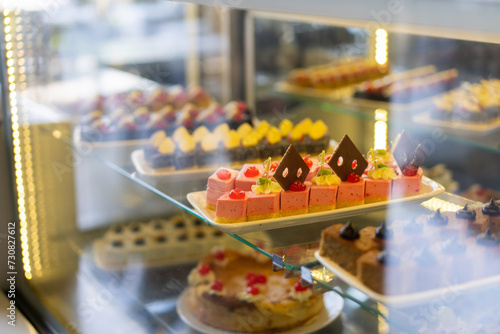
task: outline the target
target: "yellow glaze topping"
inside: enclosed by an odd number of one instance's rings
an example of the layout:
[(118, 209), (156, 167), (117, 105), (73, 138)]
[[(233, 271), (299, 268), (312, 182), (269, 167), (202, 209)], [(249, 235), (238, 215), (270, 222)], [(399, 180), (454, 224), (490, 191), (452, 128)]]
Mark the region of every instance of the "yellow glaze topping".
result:
[(259, 140), (258, 135), (257, 136), (256, 132), (251, 132), (245, 137), (243, 137), (242, 142), (242, 146), (246, 148), (249, 147), (256, 146)]
[(380, 179), (387, 180), (391, 179), (392, 180), (397, 179), (397, 175), (394, 169), (390, 167), (382, 167), (377, 169), (375, 168), (371, 169), (368, 173), (368, 176), (374, 179)]
[(302, 130), (299, 125), (296, 125), (289, 134), (289, 138), (293, 141), (299, 141), (302, 139), (303, 135)]
[(277, 193), (282, 191), (282, 190), (281, 186), (276, 182), (272, 181), (269, 183), (265, 183), (261, 185), (252, 185), (251, 190), (256, 194), (262, 194)]
[(160, 143), (166, 138), (166, 134), (165, 131), (161, 130), (159, 130), (152, 134), (150, 138), (150, 144), (154, 147), (159, 147)]
[(219, 125), (213, 130), (213, 134), (218, 140), (219, 141), (223, 141), (229, 132), (230, 131), (229, 126), (225, 123), (223, 123)]
[(244, 123), (240, 125), (237, 130), (238, 134), (241, 137), (239, 138), (243, 138), (253, 131), (253, 130), (252, 126), (247, 123)]
[(218, 146), (218, 141), (216, 137), (212, 134), (208, 133), (202, 140), (201, 143), (201, 147), (203, 151), (208, 152), (216, 150)]
[(224, 142), (224, 147), (227, 149), (233, 149), (239, 147), (240, 143), (240, 137), (236, 131), (235, 130), (231, 130), (226, 137), (226, 138)]
[(330, 175), (316, 176), (312, 178), (311, 182), (319, 186), (323, 186), (336, 185), (340, 184), (341, 180), (340, 179), (337, 175), (331, 174)]
[(264, 120), (260, 122), (256, 129), (256, 132), (259, 138), (259, 140), (263, 138), (265, 138), (264, 137), (271, 126), (270, 125), (267, 121)]
[(195, 142), (196, 143), (198, 143), (202, 141), (204, 137), (208, 135), (210, 133), (208, 129), (204, 126), (200, 126), (194, 131), (192, 135)]
[(272, 145), (278, 143), (281, 139), (282, 138), (281, 133), (279, 129), (275, 127), (271, 127), (268, 131), (266, 137), (267, 138), (267, 142)]
[(175, 130), (172, 136), (173, 140), (176, 142), (177, 142), (181, 141), (183, 137), (189, 136), (189, 132), (187, 130), (183, 125)]
[(311, 139), (316, 140), (323, 138), (326, 134), (328, 130), (328, 128), (325, 123), (321, 120), (318, 120), (312, 125), (308, 134)]
[(160, 142), (160, 143), (158, 147), (158, 152), (161, 154), (173, 154), (175, 150), (175, 145), (171, 138), (167, 137)]
[(310, 118), (305, 118), (298, 124), (297, 125), (301, 130), (302, 128), (302, 134), (308, 134), (313, 125), (313, 124)]
[(285, 119), (281, 121), (279, 125), (279, 128), (283, 137), (287, 136), (293, 128), (293, 124), (289, 119)]
[(183, 138), (179, 141), (176, 141), (178, 146), (178, 147), (182, 152), (187, 153), (194, 151), (195, 147), (195, 143), (191, 135), (188, 134), (188, 135)]

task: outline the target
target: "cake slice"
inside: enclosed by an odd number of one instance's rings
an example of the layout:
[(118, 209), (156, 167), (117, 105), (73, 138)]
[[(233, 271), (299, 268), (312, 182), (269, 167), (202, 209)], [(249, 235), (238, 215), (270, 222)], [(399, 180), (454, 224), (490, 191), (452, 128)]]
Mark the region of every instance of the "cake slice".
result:
[(230, 223), (237, 223), (246, 221), (247, 203), (248, 198), (245, 192), (239, 189), (234, 189), (227, 193), (226, 193), (217, 200), (216, 209), (216, 214), (215, 221), (219, 223), (225, 224)]
[(309, 212), (318, 212), (331, 210), (335, 209), (336, 205), (336, 200), (337, 196), (338, 186), (340, 182), (340, 178), (332, 173), (332, 171), (328, 169), (320, 169), (316, 175), (312, 178), (311, 183), (312, 183), (310, 191), (309, 206)]
[(320, 255), (330, 258), (333, 261), (352, 274), (356, 275), (357, 271), (357, 259), (362, 255), (372, 249), (377, 249), (380, 245), (380, 243), (375, 241), (368, 233), (359, 233), (357, 229), (353, 226), (351, 222), (347, 222), (346, 224), (336, 224), (322, 231), (320, 245)]
[(380, 251), (376, 249), (372, 249), (359, 257), (357, 261), (357, 274), (359, 279), (369, 288), (378, 293), (386, 295), (395, 295), (404, 293), (405, 285), (403, 265), (402, 265), (399, 257), (392, 252)]
[(340, 183), (338, 187), (337, 200), (337, 208), (342, 208), (356, 206), (365, 204), (365, 178), (359, 178), (357, 175), (353, 174), (353, 177), (349, 176), (348, 180)]
[(208, 178), (206, 197), (206, 206), (211, 209), (215, 209), (218, 199), (224, 194), (235, 188), (235, 178), (238, 172), (238, 171), (226, 168), (220, 168)]
[(309, 201), (309, 197), (311, 185), (310, 182), (303, 183), (299, 181), (295, 181), (290, 187), (290, 190), (281, 192), (281, 216), (289, 216), (308, 213)]

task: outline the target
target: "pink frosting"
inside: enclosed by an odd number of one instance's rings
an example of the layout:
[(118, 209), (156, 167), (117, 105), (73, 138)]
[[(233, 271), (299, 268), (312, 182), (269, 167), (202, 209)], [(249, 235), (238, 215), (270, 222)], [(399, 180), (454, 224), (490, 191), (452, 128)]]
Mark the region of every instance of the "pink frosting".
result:
[(332, 205), (336, 203), (336, 200), (338, 187), (337, 185), (325, 186), (320, 186), (313, 184), (310, 190), (310, 205)]
[(279, 212), (280, 206), (280, 193), (260, 194), (256, 194), (252, 192), (248, 192), (247, 214), (248, 216), (255, 215), (275, 213)]
[(243, 199), (231, 199), (228, 192), (220, 197), (217, 201), (216, 212), (216, 217), (231, 218), (241, 218), (246, 217), (247, 201), (248, 195)]
[(235, 177), (237, 176), (238, 172), (238, 171), (227, 168), (223, 168), (228, 170), (231, 174), (231, 177), (227, 180), (222, 180), (218, 178), (217, 173), (218, 170), (223, 169), (219, 167), (219, 169), (211, 175), (208, 179), (207, 188), (214, 190), (217, 190), (222, 192), (226, 192), (231, 190), (235, 188)]
[(339, 184), (337, 197), (337, 201), (355, 201), (364, 200), (365, 188), (365, 179), (362, 178), (359, 182), (355, 183), (346, 182), (342, 182)]
[(297, 192), (293, 191), (281, 191), (281, 211), (296, 210), (308, 208), (309, 200), (309, 194), (311, 186), (309, 182), (306, 182), (306, 190)]
[(393, 180), (392, 187), (392, 191), (393, 197), (398, 197), (404, 195), (411, 195), (419, 193), (421, 184), (421, 180), (423, 173), (423, 169), (419, 168), (415, 176), (406, 176), (402, 175), (395, 180)]
[(217, 202), (217, 201), (221, 196), (225, 194), (225, 192), (223, 192), (216, 190), (208, 188), (207, 191), (206, 198), (206, 202), (207, 204), (212, 206), (216, 206)]
[[(257, 180), (261, 177), (263, 177), (264, 168), (262, 164), (254, 165), (256, 164), (244, 164), (242, 168), (236, 177), (235, 182), (235, 188), (237, 188), (246, 191), (251, 191), (251, 186), (256, 184)], [(259, 171), (261, 173), (257, 176), (253, 177), (246, 177), (244, 174), (248, 167), (252, 166), (256, 167)], [(270, 178), (273, 174), (272, 171), (271, 173), (270, 171)]]

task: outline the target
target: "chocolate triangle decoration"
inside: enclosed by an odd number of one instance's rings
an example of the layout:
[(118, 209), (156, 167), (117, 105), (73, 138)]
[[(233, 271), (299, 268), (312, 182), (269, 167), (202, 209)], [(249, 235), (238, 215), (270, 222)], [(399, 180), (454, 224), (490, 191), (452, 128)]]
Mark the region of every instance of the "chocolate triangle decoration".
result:
[(296, 181), (304, 182), (310, 170), (299, 153), (292, 144), (290, 145), (281, 160), (274, 173), (273, 177), (280, 185), (285, 191), (289, 190), (292, 183)]
[(354, 144), (351, 140), (347, 134), (345, 134), (332, 156), (328, 163), (328, 164), (339, 178), (343, 181), (346, 181), (349, 175), (353, 173), (358, 174), (356, 175), (361, 176), (368, 165), (368, 163), (361, 153)]
[(394, 147), (393, 151), (393, 155), (401, 171), (410, 164), (416, 168), (420, 167), (426, 156), (425, 151), (421, 145), (418, 145), (416, 150), (407, 132), (403, 130), (400, 135)]

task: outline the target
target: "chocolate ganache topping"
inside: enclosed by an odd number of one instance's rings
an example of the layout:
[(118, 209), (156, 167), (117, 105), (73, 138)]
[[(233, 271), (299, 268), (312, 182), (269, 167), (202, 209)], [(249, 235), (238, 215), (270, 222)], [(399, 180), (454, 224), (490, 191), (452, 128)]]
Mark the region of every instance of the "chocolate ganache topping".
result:
[(437, 261), (435, 257), (429, 250), (427, 247), (423, 247), (422, 249), (413, 256), (413, 258), (419, 265), (424, 266), (430, 266), (434, 265), (438, 262)]
[(485, 246), (489, 246), (494, 247), (499, 245), (500, 244), (500, 240), (496, 235), (491, 232), (490, 228), (487, 228), (484, 233), (481, 234), (477, 236), (477, 244), (479, 244)]
[(496, 216), (500, 215), (500, 206), (495, 202), (493, 198), (491, 198), (489, 203), (484, 205), (482, 209), (483, 214), (491, 216)]
[(353, 226), (351, 221), (348, 221), (340, 230), (340, 234), (341, 238), (348, 240), (354, 240), (359, 238), (359, 233), (357, 229)]
[(457, 254), (465, 252), (466, 248), (465, 244), (459, 242), (458, 238), (456, 236), (454, 237), (449, 239), (443, 242), (441, 246), (443, 253), (450, 254)]
[(441, 225), (439, 226), (446, 225), (448, 222), (448, 218), (442, 215), (440, 209), (437, 209), (433, 215), (427, 217), (427, 220), (429, 224), (434, 225)]
[(381, 264), (386, 265), (390, 265), (395, 266), (399, 265), (399, 257), (398, 257), (393, 253), (385, 250), (380, 252), (377, 255), (377, 261)]
[(475, 220), (476, 216), (476, 212), (475, 211), (468, 208), (468, 204), (465, 204), (463, 208), (458, 210), (457, 209), (456, 216), (459, 219), (464, 219), (472, 221)]
[(411, 234), (415, 234), (422, 233), (423, 229), (423, 224), (419, 222), (414, 217), (409, 221), (405, 221), (404, 224), (403, 228), (404, 232)]
[(383, 239), (385, 239), (383, 240), (392, 238), (393, 232), (393, 231), (388, 229), (387, 226), (386, 222), (387, 221), (383, 220), (380, 226), (376, 229), (376, 233), (375, 234), (377, 238)]

